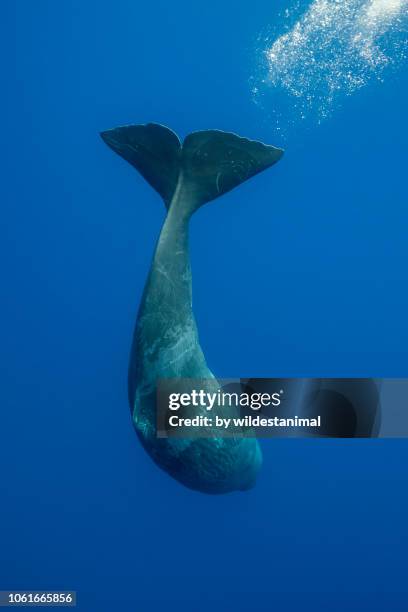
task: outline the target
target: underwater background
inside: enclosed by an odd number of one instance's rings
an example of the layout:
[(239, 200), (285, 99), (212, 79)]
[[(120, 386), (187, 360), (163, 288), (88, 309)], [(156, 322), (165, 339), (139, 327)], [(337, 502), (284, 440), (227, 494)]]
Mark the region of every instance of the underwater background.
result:
[(265, 462), (256, 487), (248, 492), (212, 497), (187, 490), (159, 470), (141, 448), (132, 427), (127, 400), (127, 361), (137, 308), (164, 213), (162, 201), (134, 170), (105, 147), (98, 132), (126, 123), (161, 122), (183, 137), (197, 129), (218, 128), (286, 148), (282, 162), (202, 209), (193, 217), (191, 231), (194, 302), (201, 342), (210, 367), (219, 377), (332, 376), (408, 376), (407, 203), (407, 126), (408, 88), (406, 64), (351, 95), (321, 124), (292, 124), (285, 136), (270, 117), (275, 93), (270, 90), (264, 106), (254, 102), (252, 90), (259, 68), (260, 34), (274, 25), (290, 2), (160, 1), (5, 0), (1, 3), (2, 111), (0, 256), (2, 263), (1, 301), (0, 590), (77, 590), (78, 610), (101, 612), (169, 609), (181, 612), (261, 610), (298, 611), (406, 610), (408, 605), (407, 564), (408, 440), (261, 440)]

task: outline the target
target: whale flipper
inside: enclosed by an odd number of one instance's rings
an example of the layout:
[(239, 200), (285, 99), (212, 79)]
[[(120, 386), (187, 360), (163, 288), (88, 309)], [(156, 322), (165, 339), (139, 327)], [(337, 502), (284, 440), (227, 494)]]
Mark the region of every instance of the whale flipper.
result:
[(251, 177), (275, 164), (283, 155), (284, 150), (218, 130), (209, 130), (194, 132), (187, 136), (182, 145), (174, 132), (159, 124), (150, 123), (145, 125), (128, 125), (105, 131), (101, 135), (106, 144), (135, 167), (147, 181), (161, 196), (167, 208), (178, 187), (182, 186), (193, 206), (193, 210), (229, 191)]

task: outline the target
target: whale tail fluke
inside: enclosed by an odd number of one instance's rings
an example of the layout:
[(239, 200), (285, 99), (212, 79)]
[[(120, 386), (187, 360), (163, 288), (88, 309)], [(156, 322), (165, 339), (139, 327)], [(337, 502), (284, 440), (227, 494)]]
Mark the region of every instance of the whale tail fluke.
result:
[(161, 196), (168, 208), (176, 188), (180, 170), (180, 158), (181, 144), (179, 139), (173, 131), (158, 124), (147, 124), (145, 125), (128, 125), (108, 130), (101, 133), (101, 137), (107, 145), (137, 169), (145, 179)]
[(181, 187), (194, 203), (194, 209), (224, 194), (251, 177), (275, 164), (283, 156), (283, 150), (278, 148), (237, 136), (236, 134), (215, 130), (194, 132), (187, 136), (182, 145), (175, 133), (162, 125), (149, 123), (145, 125), (130, 125), (116, 128), (100, 133), (106, 144), (125, 159), (139, 171), (145, 179), (161, 196), (168, 208), (178, 187)]

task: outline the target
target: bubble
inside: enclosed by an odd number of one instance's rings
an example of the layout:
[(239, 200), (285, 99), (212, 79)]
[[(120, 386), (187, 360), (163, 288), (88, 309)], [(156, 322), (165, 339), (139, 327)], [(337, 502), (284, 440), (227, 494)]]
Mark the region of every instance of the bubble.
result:
[(314, 0), (303, 14), (294, 19), (288, 8), (281, 17), (285, 31), (271, 40), (264, 41), (263, 54), (263, 76), (252, 87), (255, 101), (259, 103), (262, 95), (267, 91), (272, 103), (276, 103), (276, 114), (278, 126), (283, 115), (291, 115), (297, 123), (313, 116), (319, 122), (328, 117), (344, 98), (351, 95), (374, 79), (383, 80), (385, 69), (399, 65), (407, 56), (407, 44), (408, 0)]

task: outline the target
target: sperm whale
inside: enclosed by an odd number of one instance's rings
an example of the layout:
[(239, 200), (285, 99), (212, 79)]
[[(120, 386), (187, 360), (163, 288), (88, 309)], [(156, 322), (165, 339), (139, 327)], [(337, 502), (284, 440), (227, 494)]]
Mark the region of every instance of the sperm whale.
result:
[(134, 166), (163, 199), (167, 213), (156, 247), (139, 309), (130, 356), (128, 380), (129, 400), (134, 427), (145, 449), (157, 465), (185, 486), (206, 493), (221, 493), (252, 488), (262, 462), (261, 452), (256, 438), (222, 438), (216, 437), (193, 439), (159, 438), (156, 434), (156, 399), (157, 381), (162, 378), (192, 378), (213, 380), (216, 386), (216, 378), (209, 369), (199, 342), (197, 327), (192, 310), (192, 283), (188, 244), (188, 230), (190, 217), (199, 207), (229, 191), (251, 177), (275, 164), (284, 153), (281, 149), (218, 130), (199, 131), (189, 134), (182, 143), (174, 132), (159, 124), (150, 123), (143, 125), (128, 125), (101, 132), (104, 143)]

